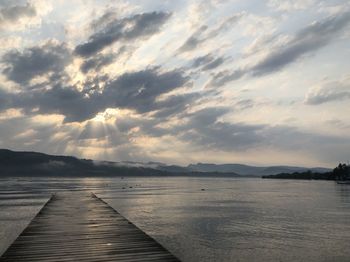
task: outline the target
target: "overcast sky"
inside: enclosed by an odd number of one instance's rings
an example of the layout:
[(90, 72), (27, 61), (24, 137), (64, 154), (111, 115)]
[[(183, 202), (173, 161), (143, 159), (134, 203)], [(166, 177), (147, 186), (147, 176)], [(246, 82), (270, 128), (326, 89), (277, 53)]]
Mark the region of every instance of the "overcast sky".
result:
[(246, 0), (195, 0), (163, 1), (145, 0), (123, 1), (91, 0), (50, 1), (40, 0), (0, 0), (0, 148), (39, 151), (54, 154), (74, 155), (79, 157), (117, 161), (157, 161), (175, 164), (185, 164), (199, 162), (256, 164), (260, 165), (283, 164), (309, 166), (335, 166), (338, 162), (350, 160), (350, 6), (349, 0)]

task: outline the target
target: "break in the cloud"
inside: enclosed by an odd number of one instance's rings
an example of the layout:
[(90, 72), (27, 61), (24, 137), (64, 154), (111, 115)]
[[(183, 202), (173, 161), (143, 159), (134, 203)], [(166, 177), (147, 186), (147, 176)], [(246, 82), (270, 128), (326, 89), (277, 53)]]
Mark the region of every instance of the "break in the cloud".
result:
[(347, 1), (267, 1), (263, 3), (257, 0), (237, 4), (237, 1), (167, 1), (161, 4), (143, 1), (94, 1), (0, 0), (0, 41), (2, 45), (0, 67), (0, 146), (20, 150), (32, 150), (110, 160), (161, 161), (184, 164), (191, 162), (241, 162), (259, 164), (286, 164), (334, 166), (335, 162), (348, 160), (350, 116), (347, 102), (350, 98), (348, 73), (350, 11)]

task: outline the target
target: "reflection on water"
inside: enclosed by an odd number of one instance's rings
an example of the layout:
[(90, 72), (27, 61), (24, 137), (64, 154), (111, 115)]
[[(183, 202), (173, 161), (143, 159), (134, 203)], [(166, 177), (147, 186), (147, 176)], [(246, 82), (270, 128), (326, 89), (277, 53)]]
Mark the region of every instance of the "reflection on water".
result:
[(320, 181), (301, 181), (216, 178), (148, 178), (54, 179), (36, 179), (0, 179), (0, 254), (13, 241), (48, 198), (51, 192), (67, 190), (83, 190), (95, 192), (112, 206), (142, 229), (155, 238), (176, 255), (185, 261), (350, 261), (350, 186)]

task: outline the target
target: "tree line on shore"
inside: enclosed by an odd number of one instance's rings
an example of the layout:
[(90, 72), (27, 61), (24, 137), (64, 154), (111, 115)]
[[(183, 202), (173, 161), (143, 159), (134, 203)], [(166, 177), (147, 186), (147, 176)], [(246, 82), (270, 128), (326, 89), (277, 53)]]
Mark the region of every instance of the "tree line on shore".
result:
[(340, 164), (331, 171), (332, 172), (319, 173), (313, 172), (309, 170), (310, 171), (303, 172), (285, 173), (281, 173), (276, 175), (272, 175), (262, 176), (262, 178), (266, 178), (287, 179), (301, 179), (324, 180), (345, 181), (350, 180), (350, 165), (339, 163)]

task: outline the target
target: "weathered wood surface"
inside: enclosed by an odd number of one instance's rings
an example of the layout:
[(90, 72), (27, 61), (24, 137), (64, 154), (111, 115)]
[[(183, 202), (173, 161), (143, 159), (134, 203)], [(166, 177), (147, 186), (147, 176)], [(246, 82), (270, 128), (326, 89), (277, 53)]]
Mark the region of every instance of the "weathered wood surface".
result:
[(88, 261), (180, 261), (157, 242), (126, 219), (103, 201), (92, 194), (82, 193), (59, 193), (54, 195), (50, 199), (22, 233), (3, 255), (0, 259), (1, 262), (8, 261), (18, 262), (25, 261)]

